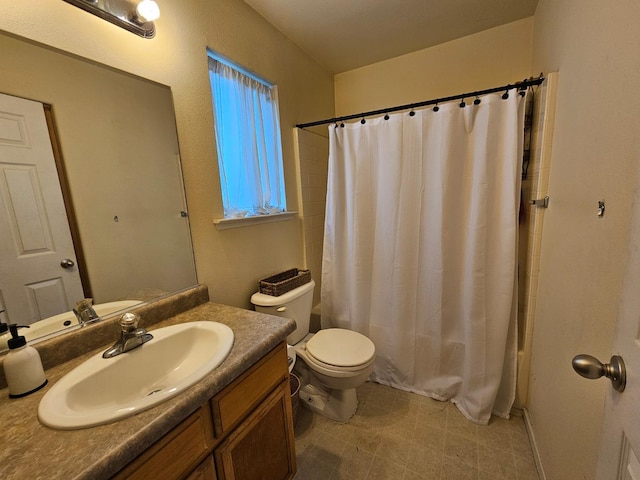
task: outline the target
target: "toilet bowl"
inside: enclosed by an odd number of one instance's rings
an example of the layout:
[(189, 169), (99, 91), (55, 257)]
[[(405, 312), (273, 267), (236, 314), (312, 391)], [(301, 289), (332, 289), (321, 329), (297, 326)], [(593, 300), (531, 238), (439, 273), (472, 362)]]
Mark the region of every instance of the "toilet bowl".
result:
[(287, 353), (288, 359), (289, 373), (292, 373), (292, 371), (295, 366), (297, 356), (296, 353), (294, 346), (291, 345), (287, 345)]
[(372, 341), (360, 333), (344, 329), (334, 328), (322, 330), (315, 334), (309, 333), (309, 322), (315, 282), (311, 281), (278, 297), (256, 293), (250, 298), (257, 312), (290, 318), (296, 321), (297, 329), (287, 337), (288, 344), (292, 345), (298, 361), (295, 362), (294, 372), (301, 380), (300, 398), (307, 407), (320, 414), (340, 422), (346, 422), (355, 412), (357, 408), (356, 388), (367, 380), (372, 370), (375, 356), (375, 347)]

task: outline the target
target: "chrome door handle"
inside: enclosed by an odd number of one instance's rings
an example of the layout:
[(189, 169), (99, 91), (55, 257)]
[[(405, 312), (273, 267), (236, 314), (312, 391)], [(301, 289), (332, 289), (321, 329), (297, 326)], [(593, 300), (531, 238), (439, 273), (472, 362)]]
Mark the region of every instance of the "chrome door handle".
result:
[(67, 269), (71, 268), (75, 266), (75, 263), (70, 259), (63, 259), (60, 263), (61, 267)]
[(604, 376), (610, 379), (614, 389), (620, 392), (624, 391), (626, 384), (626, 368), (622, 357), (616, 355), (612, 356), (609, 364), (604, 364), (594, 357), (586, 354), (580, 354), (573, 358), (572, 365), (575, 371), (580, 375), (589, 379), (597, 379)]

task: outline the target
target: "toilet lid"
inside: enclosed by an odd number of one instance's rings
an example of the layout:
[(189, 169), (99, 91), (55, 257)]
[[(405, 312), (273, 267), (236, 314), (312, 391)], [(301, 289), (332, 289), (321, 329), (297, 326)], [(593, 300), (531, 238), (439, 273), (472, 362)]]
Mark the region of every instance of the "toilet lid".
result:
[(357, 332), (337, 328), (321, 330), (312, 337), (306, 344), (306, 350), (308, 354), (323, 363), (336, 366), (348, 367), (360, 365), (367, 363), (372, 359), (375, 353), (375, 346), (371, 340), (365, 336)]

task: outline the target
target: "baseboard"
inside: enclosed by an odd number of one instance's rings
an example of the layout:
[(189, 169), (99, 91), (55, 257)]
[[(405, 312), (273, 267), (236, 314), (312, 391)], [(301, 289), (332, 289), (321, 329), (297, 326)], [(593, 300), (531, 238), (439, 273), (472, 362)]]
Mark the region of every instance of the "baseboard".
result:
[(522, 409), (525, 426), (530, 440), (533, 456), (538, 474), (540, 480), (546, 480), (546, 476), (541, 462), (540, 455), (532, 425), (530, 414), (526, 407)]

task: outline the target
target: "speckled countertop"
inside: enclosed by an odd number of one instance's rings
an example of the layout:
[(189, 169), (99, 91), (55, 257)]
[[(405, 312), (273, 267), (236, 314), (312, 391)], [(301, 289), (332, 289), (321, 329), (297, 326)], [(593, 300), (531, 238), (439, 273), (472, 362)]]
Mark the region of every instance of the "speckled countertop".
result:
[(200, 382), (176, 397), (137, 415), (107, 425), (72, 431), (55, 430), (42, 425), (37, 418), (38, 403), (49, 388), (65, 374), (91, 356), (107, 348), (109, 344), (46, 370), (49, 385), (42, 390), (22, 399), (9, 399), (7, 388), (0, 390), (0, 476), (3, 480), (16, 479), (107, 479), (116, 473), (212, 397), (287, 337), (295, 326), (294, 321), (213, 303), (204, 303), (147, 328), (149, 330), (179, 323), (202, 320), (215, 321), (228, 325), (234, 332), (234, 345), (229, 355), (223, 363)]

